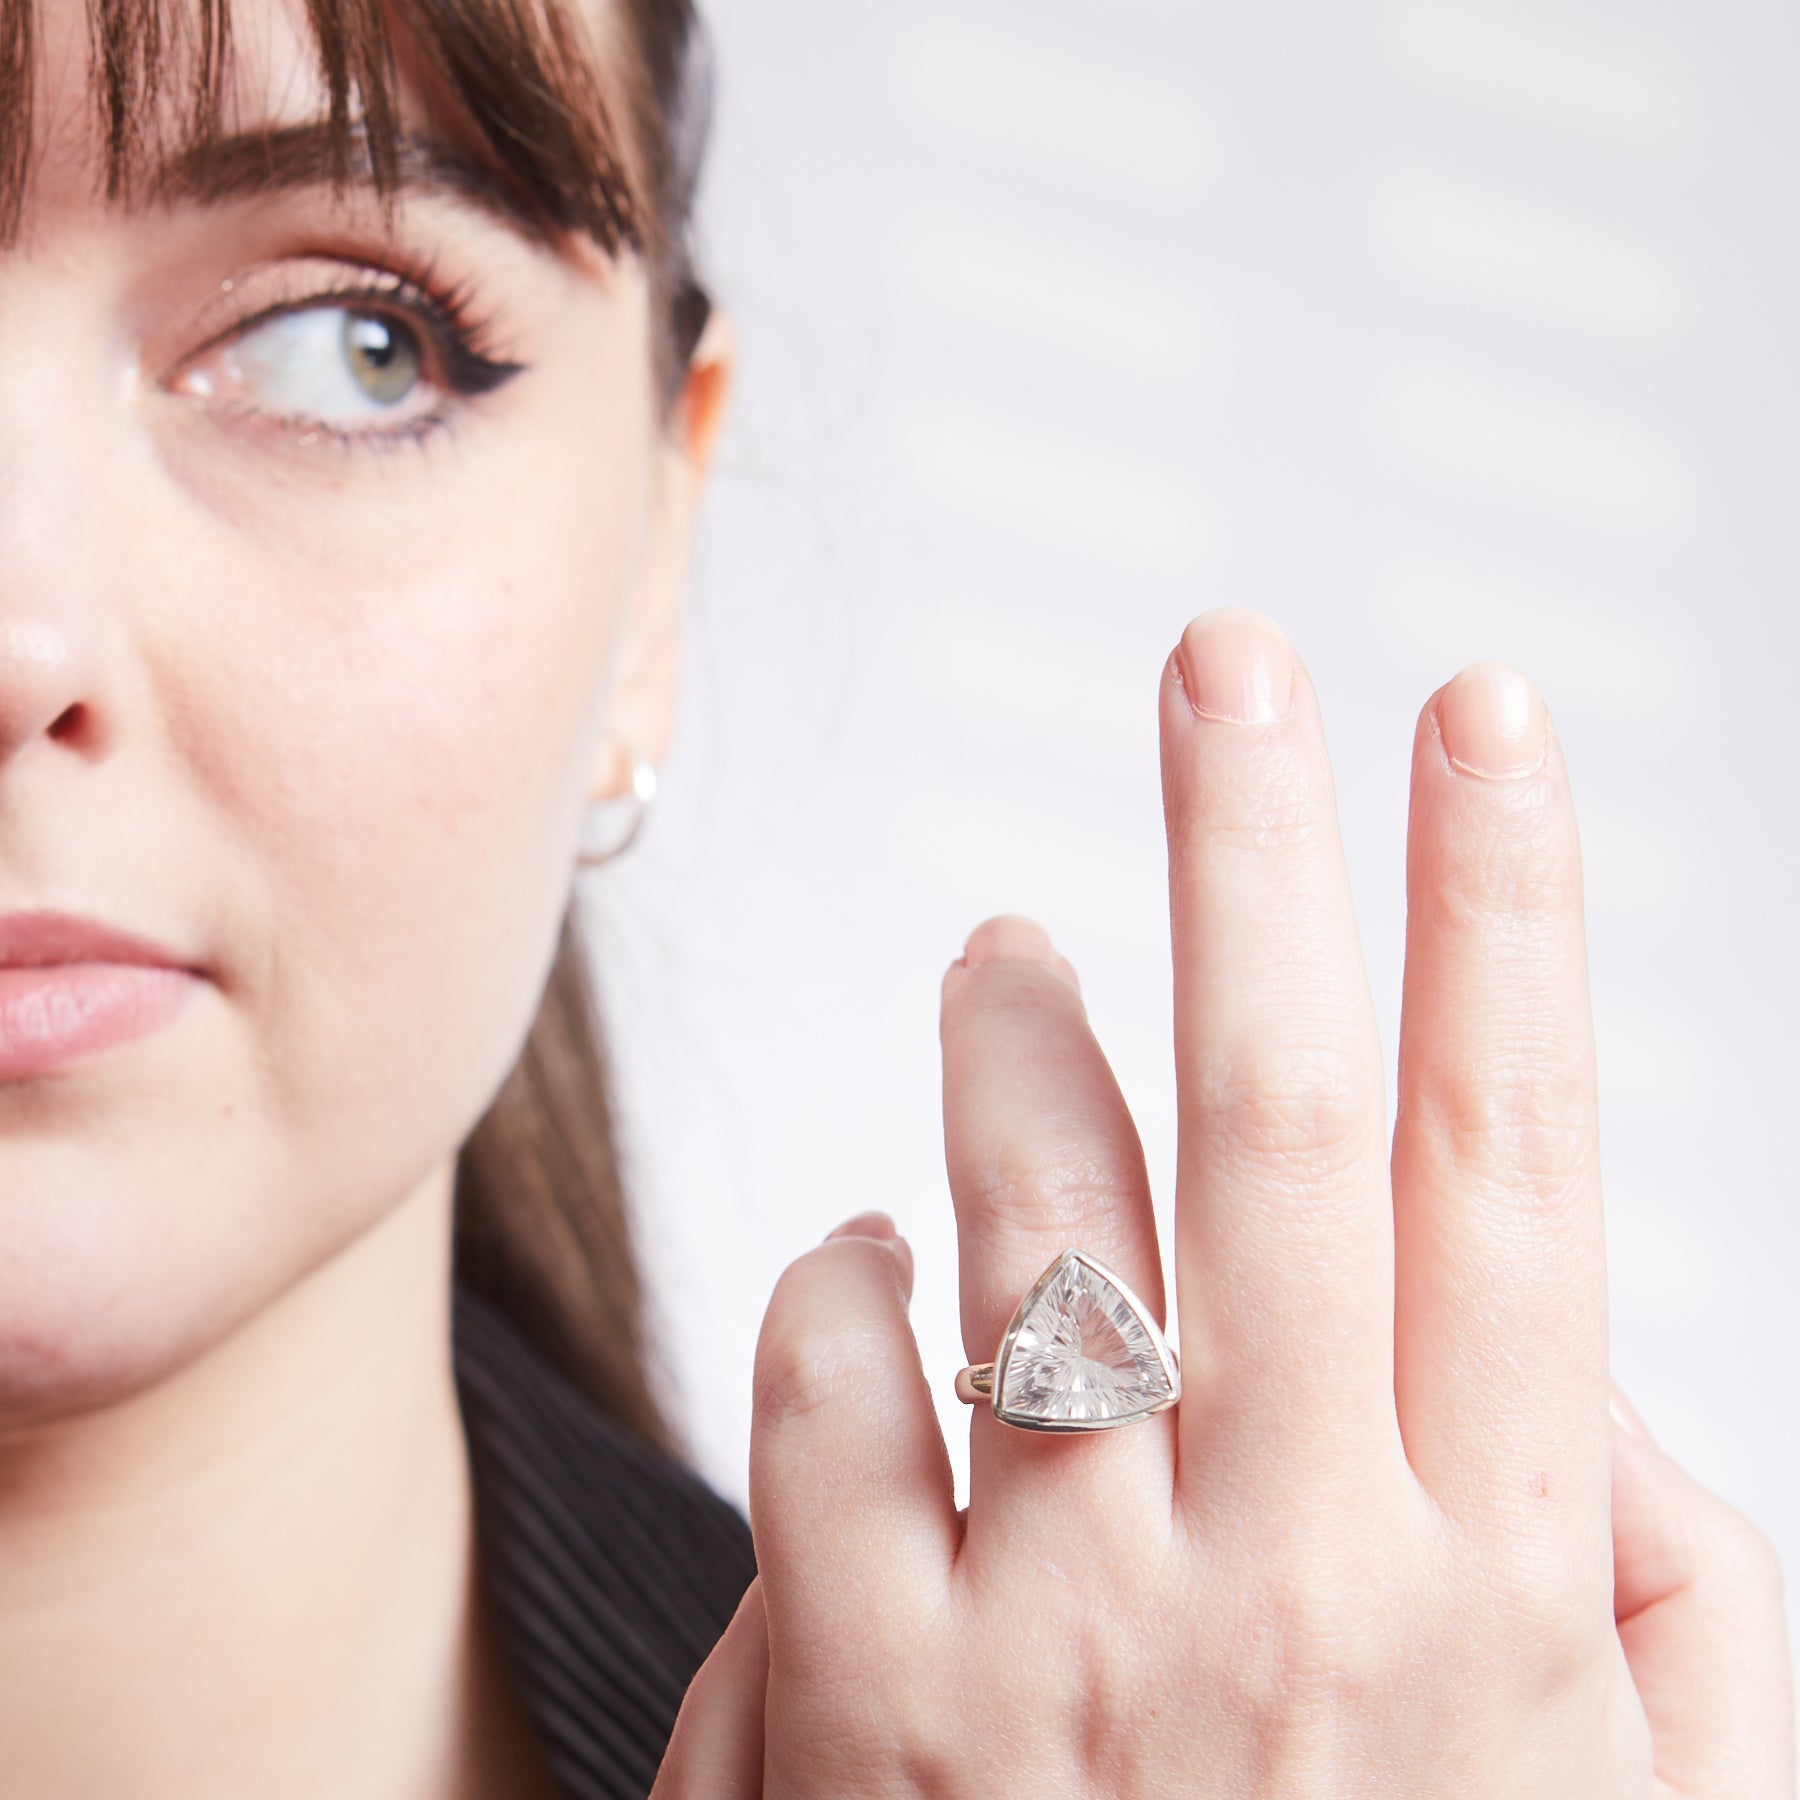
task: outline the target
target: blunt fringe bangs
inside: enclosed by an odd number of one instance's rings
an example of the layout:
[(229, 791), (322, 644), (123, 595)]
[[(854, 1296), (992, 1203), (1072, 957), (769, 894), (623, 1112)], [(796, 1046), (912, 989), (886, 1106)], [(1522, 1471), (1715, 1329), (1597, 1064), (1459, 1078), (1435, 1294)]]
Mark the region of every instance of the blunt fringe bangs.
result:
[[(690, 356), (711, 308), (693, 270), (685, 239), (710, 125), (711, 83), (707, 39), (690, 0), (615, 0), (627, 68), (604, 72), (595, 61), (596, 36), (574, 12), (575, 0), (303, 0), (328, 110), (333, 180), (368, 179), (387, 204), (398, 187), (395, 37), (404, 34), (530, 213), (548, 232), (584, 232), (609, 256), (628, 248), (646, 258), (662, 328), (659, 356), (664, 390)], [(106, 199), (128, 201), (139, 169), (162, 156), (203, 150), (219, 137), (233, 42), (231, 0), (86, 0), (89, 94), (96, 111)], [(37, 33), (33, 0), (0, 0), (0, 247), (16, 240), (30, 178)], [(182, 121), (179, 143), (161, 142), (161, 121), (171, 114)]]

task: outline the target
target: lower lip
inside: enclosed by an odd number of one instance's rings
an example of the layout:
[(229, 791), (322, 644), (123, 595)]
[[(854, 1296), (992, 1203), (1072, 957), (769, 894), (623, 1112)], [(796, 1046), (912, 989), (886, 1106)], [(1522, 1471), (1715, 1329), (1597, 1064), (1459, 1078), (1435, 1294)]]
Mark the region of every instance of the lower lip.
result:
[(50, 966), (0, 968), (0, 1081), (19, 1080), (48, 1073), (64, 1065), (148, 1035), (174, 1022), (198, 989), (199, 977), (172, 967), (105, 963), (71, 963)]

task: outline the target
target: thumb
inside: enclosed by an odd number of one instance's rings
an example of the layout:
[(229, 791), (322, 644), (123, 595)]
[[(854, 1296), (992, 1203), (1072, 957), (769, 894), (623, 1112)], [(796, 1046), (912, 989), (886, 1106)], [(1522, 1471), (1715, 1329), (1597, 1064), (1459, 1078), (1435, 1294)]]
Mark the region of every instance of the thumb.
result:
[(768, 1650), (761, 1585), (753, 1579), (726, 1629), (687, 1691), (649, 1800), (761, 1800), (764, 1742), (764, 1704), (768, 1673)]
[(1615, 1614), (1619, 1636), (1650, 1725), (1658, 1778), (1679, 1794), (1705, 1794), (1709, 1800), (1780, 1800), (1795, 1794), (1794, 1711), (1780, 1567), (1770, 1543), (1753, 1525), (1694, 1480), (1656, 1446), (1633, 1408), (1613, 1387), (1613, 1516)]

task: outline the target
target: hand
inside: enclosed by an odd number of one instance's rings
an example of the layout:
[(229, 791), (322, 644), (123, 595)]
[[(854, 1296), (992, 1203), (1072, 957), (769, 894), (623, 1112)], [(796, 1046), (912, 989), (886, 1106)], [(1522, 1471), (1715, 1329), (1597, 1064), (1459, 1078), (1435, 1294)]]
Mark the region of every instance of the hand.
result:
[[(1578, 847), (1565, 770), (1541, 703), (1521, 676), (1492, 666), (1468, 671), (1426, 704), (1414, 745), (1399, 1113), (1389, 1164), (1379, 1045), (1354, 927), (1316, 696), (1278, 630), (1251, 614), (1215, 612), (1190, 624), (1160, 683), (1163, 779), (1169, 843), (1180, 1144), (1174, 1233), (1185, 1394), (1176, 1410), (1096, 1436), (1016, 1432), (975, 1408), (967, 1513), (959, 1512), (906, 1310), (911, 1264), (884, 1220), (857, 1220), (783, 1274), (758, 1343), (750, 1502), (761, 1575), (690, 1695), (656, 1794), (663, 1800), (858, 1800), (897, 1795), (1465, 1800), (1776, 1800), (1795, 1791), (1790, 1687), (1777, 1567), (1763, 1538), (1664, 1459), (1624, 1408), (1610, 1418), (1604, 1256)], [(1067, 966), (1029, 922), (1003, 917), (976, 930), (942, 989), (947, 1161), (959, 1224), (964, 1341), (970, 1361), (990, 1360), (1020, 1295), (1062, 1248), (1083, 1247), (1119, 1271), (1160, 1317), (1163, 1285), (1142, 1149)]]

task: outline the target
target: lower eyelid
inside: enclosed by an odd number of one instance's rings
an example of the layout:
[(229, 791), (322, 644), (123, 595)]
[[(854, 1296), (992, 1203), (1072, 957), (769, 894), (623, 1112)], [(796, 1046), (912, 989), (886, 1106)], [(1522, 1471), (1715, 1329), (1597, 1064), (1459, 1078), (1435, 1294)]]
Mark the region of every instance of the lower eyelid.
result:
[(273, 454), (295, 451), (305, 454), (368, 452), (383, 453), (407, 445), (419, 447), (455, 428), (455, 403), (413, 413), (391, 425), (362, 429), (299, 415), (282, 415), (251, 404), (225, 400), (206, 406), (220, 430), (262, 440)]

